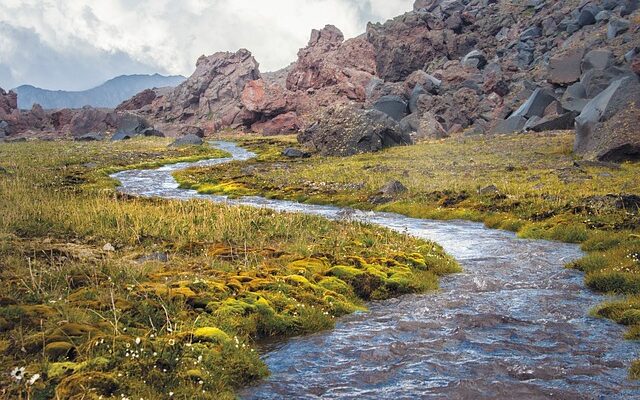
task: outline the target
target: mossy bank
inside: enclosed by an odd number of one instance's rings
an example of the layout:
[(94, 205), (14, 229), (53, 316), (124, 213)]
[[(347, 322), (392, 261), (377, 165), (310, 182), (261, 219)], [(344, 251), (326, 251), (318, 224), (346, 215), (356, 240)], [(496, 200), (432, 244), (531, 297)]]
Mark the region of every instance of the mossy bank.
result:
[[(276, 155), (291, 143), (268, 140), (243, 140), (244, 144), (263, 155), (254, 160), (234, 163), (228, 166), (186, 170), (175, 174), (183, 187), (195, 188), (203, 192), (236, 195), (248, 194), (320, 204), (333, 204), (369, 210), (390, 211), (421, 218), (444, 219), (464, 219), (483, 222), (489, 227), (516, 231), (520, 237), (556, 240), (581, 244), (588, 256), (568, 266), (584, 271), (587, 286), (599, 292), (631, 297), (594, 311), (595, 315), (611, 318), (630, 327), (627, 337), (635, 339), (640, 338), (640, 319), (631, 316), (640, 312), (640, 164), (626, 163), (621, 165), (579, 161), (572, 156), (573, 133), (565, 132), (554, 133), (456, 138), (391, 149), (378, 153), (360, 155), (346, 158), (318, 157), (291, 160)], [(381, 190), (387, 183), (398, 180), (407, 190), (390, 193)]]
[(296, 335), (332, 328), (336, 317), (365, 308), (365, 301), (436, 289), (439, 275), (459, 271), (458, 265), (435, 244), (365, 225), (348, 222), (331, 222), (318, 217), (280, 213), (259, 209), (232, 207), (200, 201), (187, 202), (129, 198), (118, 194), (108, 174), (124, 168), (157, 166), (166, 163), (226, 155), (205, 147), (167, 148), (168, 140), (136, 139), (122, 143), (37, 142), (0, 144), (0, 356), (3, 366), (0, 375), (0, 397), (40, 399), (144, 398), (211, 399), (234, 398), (235, 389), (269, 374), (255, 348), (258, 339)]

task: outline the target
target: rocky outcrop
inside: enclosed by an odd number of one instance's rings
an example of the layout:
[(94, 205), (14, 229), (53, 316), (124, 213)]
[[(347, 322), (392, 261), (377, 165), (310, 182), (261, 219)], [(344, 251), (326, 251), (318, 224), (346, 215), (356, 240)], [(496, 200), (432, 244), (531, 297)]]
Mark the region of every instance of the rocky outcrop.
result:
[(7, 136), (15, 130), (15, 126), (20, 117), (19, 111), (17, 108), (17, 97), (16, 93), (11, 91), (7, 92), (0, 87), (0, 122), (2, 125), (0, 136)]
[(116, 107), (116, 111), (127, 111), (140, 110), (148, 106), (150, 106), (157, 97), (156, 91), (152, 89), (147, 89), (137, 94), (130, 99), (126, 100)]
[(326, 110), (318, 117), (317, 121), (298, 136), (298, 141), (304, 145), (313, 149), (323, 155), (336, 156), (347, 156), (361, 153), (378, 151), (384, 148), (393, 146), (411, 144), (411, 138), (400, 130), (399, 124), (381, 111), (373, 110), (364, 110), (352, 107), (339, 105)]
[(251, 125), (255, 120), (255, 114), (244, 107), (241, 100), (241, 95), (247, 83), (259, 79), (260, 75), (257, 62), (248, 50), (242, 49), (235, 53), (221, 52), (207, 57), (201, 56), (196, 64), (196, 71), (186, 81), (164, 96), (161, 100), (152, 104), (151, 114), (163, 122), (169, 122), (179, 124), (197, 124), (202, 121), (206, 121), (209, 126), (215, 130), (227, 127), (236, 128)]
[(92, 132), (105, 132), (108, 128), (107, 119), (109, 114), (106, 110), (98, 109), (88, 106), (87, 106), (75, 113), (71, 120), (69, 129), (71, 134), (74, 136), (80, 136)]
[(364, 102), (366, 98), (366, 87), (376, 74), (375, 57), (373, 47), (363, 36), (345, 41), (342, 32), (334, 26), (328, 25), (320, 30), (313, 30), (308, 46), (299, 51), (297, 60), (287, 78), (286, 88), (293, 93), (297, 99), (296, 112), (301, 115), (307, 115), (316, 112), (318, 107), (326, 107), (337, 103)]

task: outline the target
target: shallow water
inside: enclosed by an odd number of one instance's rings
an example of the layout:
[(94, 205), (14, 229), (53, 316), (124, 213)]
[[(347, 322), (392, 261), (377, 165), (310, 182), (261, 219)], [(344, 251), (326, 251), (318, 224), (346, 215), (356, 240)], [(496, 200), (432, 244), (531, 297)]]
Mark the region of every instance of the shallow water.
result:
[[(439, 243), (462, 264), (465, 272), (442, 278), (440, 292), (371, 303), (368, 312), (341, 318), (334, 330), (289, 340), (269, 347), (263, 358), (272, 372), (269, 379), (240, 393), (245, 399), (316, 399), (321, 398), (366, 399), (392, 398), (397, 399), (440, 398), (459, 399), (536, 398), (585, 399), (623, 399), (640, 398), (640, 384), (627, 379), (627, 366), (639, 355), (640, 345), (622, 339), (623, 328), (608, 321), (588, 317), (588, 310), (604, 299), (585, 289), (580, 273), (562, 267), (582, 255), (579, 246), (547, 241), (517, 239), (513, 233), (485, 228), (482, 224), (460, 221), (438, 221), (415, 219), (395, 214), (352, 211), (330, 206), (320, 206), (251, 197), (231, 200), (223, 196), (201, 195), (191, 190), (180, 190), (170, 173), (187, 167), (213, 165), (227, 162), (232, 159), (217, 159), (191, 163), (174, 164), (154, 170), (125, 171), (112, 175), (122, 183), (120, 191), (131, 195), (183, 199), (201, 199), (319, 215), (332, 219), (349, 218), (382, 226)], [(231, 153), (236, 160), (248, 160), (253, 154), (228, 142), (216, 142), (216, 146)]]

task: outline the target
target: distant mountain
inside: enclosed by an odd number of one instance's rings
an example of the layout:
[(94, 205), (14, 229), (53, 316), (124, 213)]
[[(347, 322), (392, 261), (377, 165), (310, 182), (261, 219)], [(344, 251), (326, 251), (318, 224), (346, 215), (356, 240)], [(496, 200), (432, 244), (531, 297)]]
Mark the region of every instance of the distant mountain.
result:
[(84, 91), (55, 91), (38, 88), (30, 85), (24, 85), (13, 89), (18, 95), (18, 108), (23, 109), (30, 109), (34, 103), (40, 104), (44, 109), (73, 108), (81, 108), (87, 105), (103, 108), (114, 108), (123, 101), (146, 89), (157, 87), (177, 86), (187, 79), (182, 76), (166, 76), (155, 74), (153, 75), (125, 75), (114, 78), (97, 87)]

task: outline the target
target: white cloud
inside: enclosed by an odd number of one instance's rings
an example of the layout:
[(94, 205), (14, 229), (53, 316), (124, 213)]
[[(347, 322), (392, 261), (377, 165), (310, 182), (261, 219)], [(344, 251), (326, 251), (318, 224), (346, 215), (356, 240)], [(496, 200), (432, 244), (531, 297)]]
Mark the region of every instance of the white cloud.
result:
[[(263, 71), (274, 70), (285, 66), (295, 59), (298, 49), (306, 44), (311, 29), (334, 23), (349, 38), (364, 32), (368, 20), (381, 21), (409, 10), (414, 0), (108, 0), (2, 0), (4, 5), (0, 9), (0, 86), (12, 87), (18, 84), (27, 83), (54, 88), (87, 88), (120, 73), (154, 72), (189, 75), (193, 70), (196, 59), (203, 54), (211, 54), (217, 51), (233, 51), (243, 47), (252, 51), (260, 63)], [(93, 72), (87, 67), (97, 63)], [(74, 64), (80, 66), (74, 71)]]

